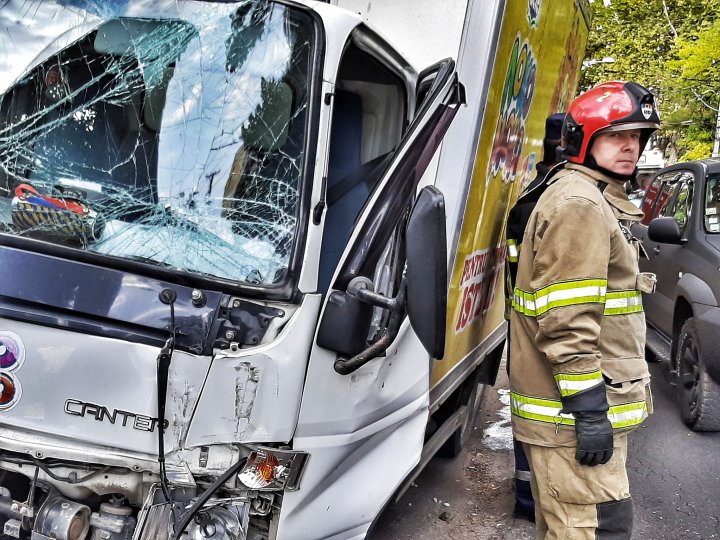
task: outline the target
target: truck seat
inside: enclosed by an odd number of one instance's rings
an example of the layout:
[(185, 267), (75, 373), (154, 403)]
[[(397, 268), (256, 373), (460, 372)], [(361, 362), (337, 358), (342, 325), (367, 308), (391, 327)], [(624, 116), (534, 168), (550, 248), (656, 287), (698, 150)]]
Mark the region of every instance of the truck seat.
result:
[(243, 145), (235, 159), (231, 177), (227, 182), (224, 206), (228, 209), (227, 216), (234, 221), (233, 231), (248, 238), (262, 238), (274, 244), (276, 251), (283, 252), (289, 249), (295, 224), (298, 198), (297, 189), (300, 172), (300, 162), (297, 150), (289, 147), (289, 133), (292, 117), (293, 90), (286, 82), (263, 82), (262, 99), (256, 110), (242, 130)]
[(318, 278), (318, 290), (323, 293), (328, 290), (333, 274), (351, 235), (356, 220), (372, 190), (390, 155), (382, 155), (364, 164), (361, 163), (361, 153), (363, 122), (363, 105), (361, 97), (357, 94), (345, 91), (338, 91), (335, 96), (335, 101), (331, 134), (326, 197), (327, 206)]
[(136, 192), (136, 196), (143, 198), (145, 202), (157, 203), (157, 173), (159, 134), (168, 84), (174, 73), (174, 69), (171, 65), (165, 69), (162, 79), (156, 84), (146, 89), (141, 112), (139, 106), (126, 107), (126, 115), (128, 119), (128, 131), (122, 142), (119, 154), (123, 162), (113, 170), (113, 181)]
[[(157, 180), (157, 133), (147, 123), (141, 124), (141, 119), (147, 116), (139, 93), (133, 93), (128, 101), (124, 104), (122, 121), (126, 129), (117, 149), (117, 153), (113, 161), (118, 164), (113, 167), (111, 173), (112, 182), (118, 187), (134, 198), (140, 198), (142, 203), (153, 203), (157, 202), (156, 184)], [(124, 213), (129, 208), (122, 208)]]

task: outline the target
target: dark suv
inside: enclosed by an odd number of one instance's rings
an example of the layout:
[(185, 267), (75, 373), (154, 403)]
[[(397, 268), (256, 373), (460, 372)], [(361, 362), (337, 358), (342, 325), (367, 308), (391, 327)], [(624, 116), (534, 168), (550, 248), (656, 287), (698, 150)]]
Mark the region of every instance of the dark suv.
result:
[(671, 377), (676, 382), (683, 420), (695, 431), (720, 431), (720, 160), (709, 159), (675, 164), (658, 171), (647, 191), (641, 207), (644, 213), (642, 222), (633, 226), (632, 233), (641, 240), (648, 257), (640, 262), (641, 271), (656, 273), (658, 290), (653, 294), (645, 294), (643, 300), (648, 328), (647, 338), (648, 360), (664, 359), (669, 361)]

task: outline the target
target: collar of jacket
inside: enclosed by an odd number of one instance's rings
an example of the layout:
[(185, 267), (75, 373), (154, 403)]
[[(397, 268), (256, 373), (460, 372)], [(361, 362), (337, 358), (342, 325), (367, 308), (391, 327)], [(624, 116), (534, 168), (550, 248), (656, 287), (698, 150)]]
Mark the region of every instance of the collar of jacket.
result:
[(570, 163), (565, 164), (566, 169), (582, 173), (581, 177), (587, 181), (596, 183), (601, 182), (606, 183), (607, 187), (603, 191), (603, 196), (613, 209), (617, 219), (636, 221), (643, 219), (643, 212), (632, 203), (628, 199), (624, 189), (623, 183), (619, 181), (606, 176), (600, 172), (581, 165)]

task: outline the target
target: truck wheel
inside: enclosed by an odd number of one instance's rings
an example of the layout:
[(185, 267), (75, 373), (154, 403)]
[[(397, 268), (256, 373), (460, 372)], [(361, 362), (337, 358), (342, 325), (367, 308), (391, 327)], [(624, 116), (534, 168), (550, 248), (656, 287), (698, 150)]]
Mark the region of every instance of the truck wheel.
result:
[(694, 431), (720, 431), (720, 386), (707, 372), (700, 347), (700, 342), (694, 319), (690, 317), (682, 327), (678, 341), (676, 361), (679, 370), (678, 377), (678, 390), (683, 421)]
[(468, 397), (459, 404), (468, 406), (468, 414), (465, 421), (448, 439), (438, 450), (438, 455), (447, 458), (453, 458), (458, 456), (466, 445), (473, 430), (486, 385), (482, 385), (478, 382), (479, 374), (478, 370), (469, 377), (465, 383), (468, 387), (459, 395)]

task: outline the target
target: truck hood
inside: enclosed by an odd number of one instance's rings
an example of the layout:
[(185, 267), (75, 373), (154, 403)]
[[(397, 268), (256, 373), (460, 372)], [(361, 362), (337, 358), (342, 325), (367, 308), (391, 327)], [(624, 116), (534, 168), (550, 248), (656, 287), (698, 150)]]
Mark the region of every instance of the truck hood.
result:
[(158, 447), (157, 357), (169, 334), (170, 308), (157, 299), (168, 288), (176, 292), (175, 310), (176, 346), (172, 356), (167, 387), (165, 451), (170, 465), (182, 463), (195, 447), (254, 442), (287, 442), (292, 438), (296, 425), (309, 351), (321, 297), (308, 295), (299, 306), (268, 307), (204, 290), (206, 303), (198, 308), (191, 303), (194, 289), (109, 269), (0, 246), (0, 259), (4, 267), (27, 268), (13, 279), (0, 282), (0, 378), (3, 390), (0, 399), (0, 449), (35, 455), (154, 469)]

